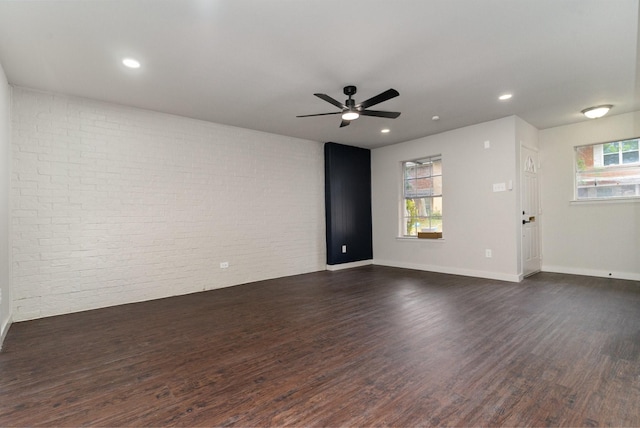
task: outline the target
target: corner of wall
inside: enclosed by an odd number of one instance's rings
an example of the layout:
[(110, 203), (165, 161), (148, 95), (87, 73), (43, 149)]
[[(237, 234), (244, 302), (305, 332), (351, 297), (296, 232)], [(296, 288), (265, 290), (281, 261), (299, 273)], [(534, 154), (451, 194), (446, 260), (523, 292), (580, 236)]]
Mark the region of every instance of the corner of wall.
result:
[(0, 179), (0, 219), (1, 223), (0, 228), (0, 334), (0, 350), (12, 322), (12, 306), (11, 261), (11, 218), (10, 214), (11, 210), (11, 170), (12, 166), (11, 159), (11, 119), (12, 91), (1, 64), (0, 65), (0, 170), (4, 171)]
[(8, 333), (10, 327), (12, 323), (12, 318), (10, 313), (9, 316), (7, 320), (0, 327), (0, 352), (1, 352), (3, 348), (4, 340), (6, 337)]

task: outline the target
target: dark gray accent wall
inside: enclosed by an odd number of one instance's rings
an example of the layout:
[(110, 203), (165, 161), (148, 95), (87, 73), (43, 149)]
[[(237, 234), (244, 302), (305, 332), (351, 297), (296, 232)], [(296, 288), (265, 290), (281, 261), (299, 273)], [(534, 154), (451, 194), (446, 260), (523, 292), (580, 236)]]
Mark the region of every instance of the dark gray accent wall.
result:
[[(372, 243), (371, 186), (371, 155), (370, 150), (333, 143), (326, 143), (324, 147), (325, 161), (325, 192), (327, 264), (331, 265), (373, 259)], [(342, 246), (346, 244), (346, 253), (342, 252)]]

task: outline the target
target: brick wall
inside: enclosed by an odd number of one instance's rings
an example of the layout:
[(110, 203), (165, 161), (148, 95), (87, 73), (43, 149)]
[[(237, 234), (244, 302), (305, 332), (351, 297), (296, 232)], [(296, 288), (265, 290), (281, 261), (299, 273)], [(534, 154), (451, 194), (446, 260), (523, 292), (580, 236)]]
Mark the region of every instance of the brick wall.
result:
[[(322, 144), (89, 100), (13, 88), (12, 257), (14, 320), (18, 321), (229, 286), (259, 280), (325, 269), (324, 193)], [(229, 262), (229, 269), (220, 269), (220, 262)]]

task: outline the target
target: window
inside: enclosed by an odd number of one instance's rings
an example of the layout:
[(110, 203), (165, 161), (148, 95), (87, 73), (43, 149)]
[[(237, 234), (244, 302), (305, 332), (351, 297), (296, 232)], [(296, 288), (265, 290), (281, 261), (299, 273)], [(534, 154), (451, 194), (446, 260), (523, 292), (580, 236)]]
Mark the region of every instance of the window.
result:
[(640, 155), (639, 138), (618, 141), (575, 147), (576, 171), (576, 200), (640, 197)]
[(401, 236), (417, 236), (418, 232), (442, 232), (442, 161), (440, 155), (409, 161), (403, 162), (402, 166), (403, 172), (403, 196), (401, 210), (403, 214), (401, 220)]

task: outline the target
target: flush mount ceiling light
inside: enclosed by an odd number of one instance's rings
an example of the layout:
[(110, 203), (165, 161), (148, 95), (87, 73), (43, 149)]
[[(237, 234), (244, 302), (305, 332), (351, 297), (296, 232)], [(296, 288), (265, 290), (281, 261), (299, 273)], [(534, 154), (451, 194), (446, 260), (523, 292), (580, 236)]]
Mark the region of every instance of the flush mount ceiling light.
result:
[(135, 69), (140, 68), (141, 65), (140, 62), (132, 58), (125, 58), (122, 60), (122, 64), (129, 68), (131, 68)]
[(504, 94), (498, 97), (499, 100), (504, 101), (511, 99), (513, 95), (509, 93), (505, 94)]
[(384, 133), (389, 133), (390, 131), (390, 129), (386, 128), (384, 129), (383, 129), (379, 132)]
[(342, 116), (341, 116), (343, 120), (348, 121), (354, 120), (359, 118), (360, 114), (358, 112), (350, 110), (345, 110), (342, 114)]
[(587, 108), (581, 111), (581, 113), (585, 115), (587, 118), (594, 119), (599, 118), (607, 114), (609, 111), (613, 106), (614, 105), (601, 105), (599, 106), (598, 106)]

